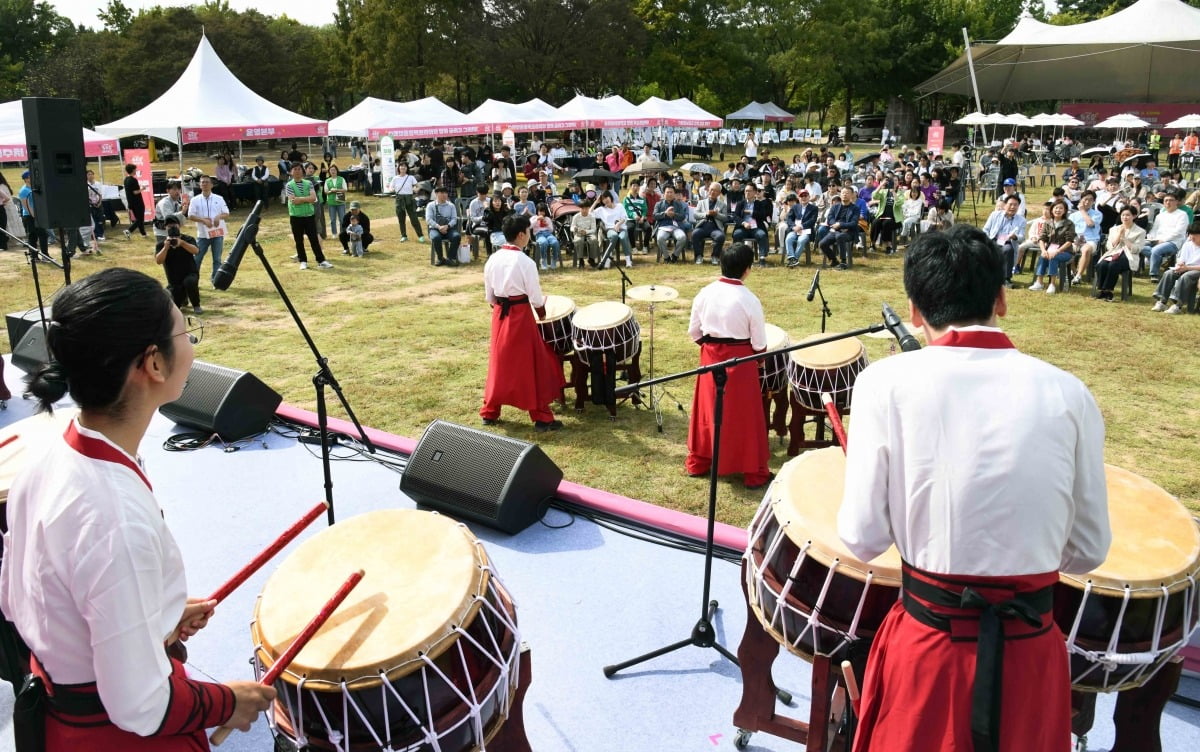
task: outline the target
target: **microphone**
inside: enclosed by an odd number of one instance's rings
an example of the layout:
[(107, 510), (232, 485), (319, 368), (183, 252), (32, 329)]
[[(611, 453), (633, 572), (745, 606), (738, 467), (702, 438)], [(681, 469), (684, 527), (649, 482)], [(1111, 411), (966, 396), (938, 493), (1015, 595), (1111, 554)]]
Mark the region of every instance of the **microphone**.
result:
[(813, 302), (815, 294), (819, 285), (820, 270), (818, 269), (815, 274), (809, 290), (807, 294), (807, 302)]
[(885, 302), (882, 307), (883, 321), (886, 328), (899, 343), (901, 351), (907, 352), (922, 349), (919, 341), (910, 333), (894, 310)]
[(213, 280), (213, 285), (217, 290), (226, 291), (233, 282), (246, 249), (255, 243), (260, 222), (260, 215), (264, 205), (263, 201), (258, 201), (239, 231), (230, 254), (217, 270)]

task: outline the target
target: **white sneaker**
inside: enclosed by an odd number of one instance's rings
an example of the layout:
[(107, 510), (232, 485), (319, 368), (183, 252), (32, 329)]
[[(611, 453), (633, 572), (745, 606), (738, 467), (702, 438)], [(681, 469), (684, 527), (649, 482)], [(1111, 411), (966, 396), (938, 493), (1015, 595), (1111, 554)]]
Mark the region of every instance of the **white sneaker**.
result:
[(1077, 274), (1071, 279), (1071, 285), (1079, 285), (1082, 281), (1081, 275)]
[(318, 264), (318, 268), (326, 269), (330, 269), (334, 267), (334, 265), (327, 261), (323, 261)]
[(626, 268), (631, 268), (633, 267), (633, 263), (631, 258), (626, 258), (625, 263)]
[(1040, 291), (1044, 289), (1044, 288), (1040, 281), (1036, 281), (1028, 287), (1029, 290), (1034, 291)]
[(1161, 300), (1159, 300), (1152, 306), (1151, 310), (1155, 312), (1161, 312), (1165, 310), (1165, 306)]
[(299, 265), (299, 269), (302, 270), (307, 270), (308, 266), (307, 262), (300, 262)]
[(1051, 295), (1056, 294), (1057, 290), (1054, 283), (1052, 281), (1046, 288), (1045, 292)]
[(290, 259), (295, 261), (296, 260), (299, 258), (297, 254), (294, 254), (290, 256)]
[(604, 268), (607, 269), (611, 268), (612, 262), (611, 258), (605, 261), (605, 263)]
[(1180, 314), (1181, 310), (1178, 304), (1173, 304), (1165, 310), (1165, 314)]

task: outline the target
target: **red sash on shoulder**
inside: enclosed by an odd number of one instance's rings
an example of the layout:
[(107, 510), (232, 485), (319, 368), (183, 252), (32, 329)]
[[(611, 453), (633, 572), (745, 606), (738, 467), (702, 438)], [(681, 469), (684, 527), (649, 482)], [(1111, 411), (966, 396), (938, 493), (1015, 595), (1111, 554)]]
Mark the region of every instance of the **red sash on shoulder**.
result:
[(152, 491), (152, 485), (139, 466), (124, 453), (106, 441), (83, 434), (77, 429), (77, 423), (74, 419), (67, 427), (64, 433), (64, 439), (71, 448), (85, 456), (97, 460), (111, 462), (125, 466), (136, 474), (145, 484), (147, 488)]
[(950, 329), (940, 337), (930, 342), (928, 346), (944, 346), (987, 349), (1015, 349), (1015, 346), (1004, 332), (997, 330), (982, 330), (976, 329), (968, 330)]

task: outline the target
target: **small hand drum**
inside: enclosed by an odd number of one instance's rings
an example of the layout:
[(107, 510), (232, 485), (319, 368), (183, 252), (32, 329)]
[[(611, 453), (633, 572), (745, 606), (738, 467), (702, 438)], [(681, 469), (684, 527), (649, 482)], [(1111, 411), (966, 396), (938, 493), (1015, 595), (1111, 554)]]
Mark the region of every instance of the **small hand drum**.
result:
[(380, 510), (345, 520), (314, 535), (297, 548), (270, 577), (257, 602), (252, 630), (255, 672), (261, 677), (348, 573), (362, 567), (367, 576), (295, 659), (276, 684), (278, 696), (269, 720), (273, 730), (299, 748), (466, 752), (482, 748), (507, 718), (518, 680), (519, 641), (514, 603), (494, 572), (481, 543), (461, 524), (435, 513), (413, 510)]
[(591, 365), (591, 358), (603, 358), (606, 353), (614, 353), (616, 364), (632, 359), (640, 350), (640, 328), (632, 309), (627, 305), (617, 302), (599, 302), (578, 309), (572, 321), (574, 347), (581, 361), (587, 365)]
[(538, 321), (538, 328), (543, 339), (559, 356), (564, 356), (572, 352), (572, 318), (576, 309), (574, 301), (568, 297), (556, 295), (546, 295), (544, 304), (546, 316)]
[[(824, 408), (821, 398), (822, 393), (830, 393), (838, 409), (843, 414), (849, 409), (855, 378), (870, 363), (865, 350), (859, 338), (848, 338), (792, 351), (787, 362), (787, 372), (796, 400), (808, 410), (824, 414)], [(816, 334), (805, 338), (802, 343), (823, 338), (830, 335)]]

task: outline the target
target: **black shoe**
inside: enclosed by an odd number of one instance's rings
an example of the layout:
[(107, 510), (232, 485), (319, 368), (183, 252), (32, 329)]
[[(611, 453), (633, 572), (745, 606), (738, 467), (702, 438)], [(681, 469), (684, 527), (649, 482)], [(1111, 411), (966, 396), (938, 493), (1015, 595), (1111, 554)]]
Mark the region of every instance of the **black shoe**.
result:
[(758, 268), (764, 268), (768, 265), (767, 264), (765, 260), (759, 260), (759, 261), (755, 263)]
[(553, 420), (551, 421), (536, 421), (534, 425), (535, 432), (541, 433), (557, 431), (563, 428), (563, 423), (559, 420)]
[(774, 480), (776, 476), (774, 472), (769, 472), (768, 477), (764, 482), (754, 485), (745, 485), (746, 489), (751, 490), (761, 489), (769, 484)]
[(844, 271), (848, 269), (848, 265), (843, 263), (838, 263), (834, 268), (835, 270), (840, 271)]
[(482, 424), (485, 426), (494, 426), (500, 423), (499, 419), (482, 418)]

